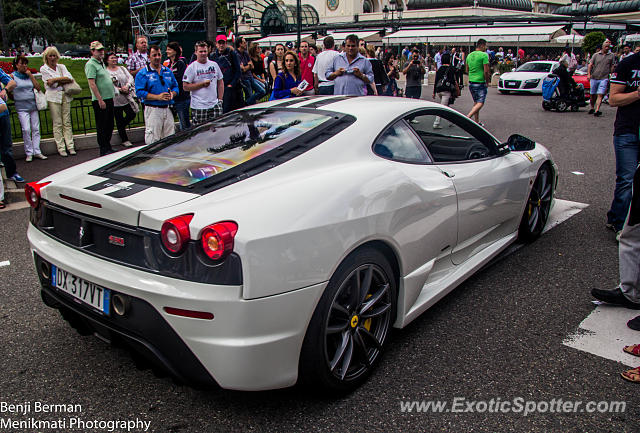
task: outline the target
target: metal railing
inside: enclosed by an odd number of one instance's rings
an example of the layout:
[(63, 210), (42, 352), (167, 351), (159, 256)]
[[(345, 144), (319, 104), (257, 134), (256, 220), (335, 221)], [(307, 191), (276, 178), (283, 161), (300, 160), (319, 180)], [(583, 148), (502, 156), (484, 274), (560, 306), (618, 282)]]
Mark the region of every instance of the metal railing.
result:
[[(74, 136), (81, 134), (86, 135), (89, 133), (95, 132), (96, 128), (95, 123), (95, 118), (91, 101), (91, 97), (79, 97), (72, 100), (70, 110), (72, 127)], [(53, 128), (50, 114), (48, 109), (39, 111), (40, 121), (40, 134), (42, 138), (49, 138), (53, 136)], [(13, 141), (22, 141), (22, 133), (20, 124), (17, 113), (13, 102), (9, 102), (8, 106), (10, 110), (11, 122), (11, 133)], [(141, 108), (134, 119), (128, 126), (130, 128), (144, 125), (144, 115)]]

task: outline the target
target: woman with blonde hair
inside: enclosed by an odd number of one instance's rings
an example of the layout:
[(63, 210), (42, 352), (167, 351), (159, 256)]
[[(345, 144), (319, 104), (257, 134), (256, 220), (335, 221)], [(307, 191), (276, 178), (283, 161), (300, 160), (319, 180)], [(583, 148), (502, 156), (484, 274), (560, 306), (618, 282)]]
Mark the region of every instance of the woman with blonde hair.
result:
[(58, 152), (61, 156), (66, 157), (68, 153), (72, 155), (76, 154), (73, 138), (73, 134), (71, 122), (70, 107), (72, 98), (64, 93), (64, 85), (73, 82), (73, 78), (65, 65), (57, 63), (61, 56), (55, 46), (50, 46), (44, 50), (42, 55), (43, 59), (43, 65), (40, 69), (46, 92), (45, 93), (52, 119), (54, 137)]

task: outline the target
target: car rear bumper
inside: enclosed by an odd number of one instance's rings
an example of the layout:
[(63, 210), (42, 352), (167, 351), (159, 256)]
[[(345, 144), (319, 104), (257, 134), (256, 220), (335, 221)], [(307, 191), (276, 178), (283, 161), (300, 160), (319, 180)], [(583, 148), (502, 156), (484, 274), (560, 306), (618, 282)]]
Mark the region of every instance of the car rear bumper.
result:
[[(242, 299), (242, 286), (226, 286), (191, 282), (145, 272), (94, 257), (59, 243), (30, 224), (28, 231), (29, 240), (43, 288), (43, 296), (50, 305), (79, 317), (99, 334), (120, 339), (150, 360), (184, 382), (208, 386), (216, 384), (224, 388), (242, 390), (260, 390), (286, 387), (295, 384), (297, 379), (299, 355), (308, 323), (327, 282), (278, 295), (249, 300)], [(109, 316), (82, 304), (69, 295), (54, 288), (41, 270), (42, 261), (57, 266), (79, 277), (130, 298), (129, 313), (119, 317), (113, 310)], [(213, 320), (185, 317), (166, 313), (165, 307), (213, 313)]]

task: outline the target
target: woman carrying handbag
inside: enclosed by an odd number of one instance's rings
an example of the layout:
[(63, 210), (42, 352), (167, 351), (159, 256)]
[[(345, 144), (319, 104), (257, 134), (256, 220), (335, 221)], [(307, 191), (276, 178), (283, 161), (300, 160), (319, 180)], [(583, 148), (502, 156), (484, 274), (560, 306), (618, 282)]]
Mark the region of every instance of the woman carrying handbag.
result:
[(76, 154), (73, 137), (73, 132), (71, 122), (70, 106), (72, 99), (65, 91), (65, 86), (75, 82), (71, 74), (63, 64), (58, 64), (60, 57), (58, 50), (53, 46), (46, 48), (42, 55), (44, 64), (40, 69), (45, 87), (45, 94), (48, 102), (52, 120), (54, 138), (57, 148), (59, 154), (64, 157), (68, 156), (67, 151), (72, 155)]
[(43, 160), (48, 158), (42, 154), (40, 147), (40, 123), (37, 103), (34, 91), (40, 92), (40, 85), (31, 72), (28, 67), (28, 60), (24, 55), (20, 55), (14, 60), (13, 64), (15, 71), (12, 76), (17, 85), (13, 91), (13, 98), (15, 102), (15, 106), (21, 126), (26, 157), (25, 162), (31, 162), (34, 157)]

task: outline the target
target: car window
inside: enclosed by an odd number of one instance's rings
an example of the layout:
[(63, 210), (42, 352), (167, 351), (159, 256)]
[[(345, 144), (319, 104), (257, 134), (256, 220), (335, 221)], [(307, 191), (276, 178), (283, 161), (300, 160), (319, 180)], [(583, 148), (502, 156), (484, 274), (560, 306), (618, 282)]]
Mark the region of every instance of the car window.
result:
[[(494, 156), (498, 153), (495, 144), (491, 144), (490, 136), (478, 128), (478, 133), (473, 133), (468, 130), (473, 128), (471, 121), (466, 122), (450, 113), (443, 113), (446, 117), (438, 116), (434, 113), (417, 113), (408, 118), (409, 123), (424, 143), (434, 161), (440, 163), (470, 161)], [(469, 124), (463, 126), (464, 122)], [(482, 137), (483, 133), (487, 137)]]
[(294, 142), (298, 137), (319, 127), (332, 118), (329, 114), (317, 112), (303, 112), (288, 110), (241, 110), (220, 118), (212, 122), (148, 147), (111, 167), (108, 172), (114, 175), (180, 186), (188, 186), (216, 176), (273, 151), (277, 153), (281, 147)]
[(552, 64), (544, 63), (529, 62), (523, 65), (516, 70), (518, 72), (550, 72)]
[(408, 125), (403, 121), (398, 121), (387, 129), (384, 133), (379, 136), (373, 147), (373, 151), (379, 156), (401, 162), (420, 163), (431, 162), (423, 145)]

